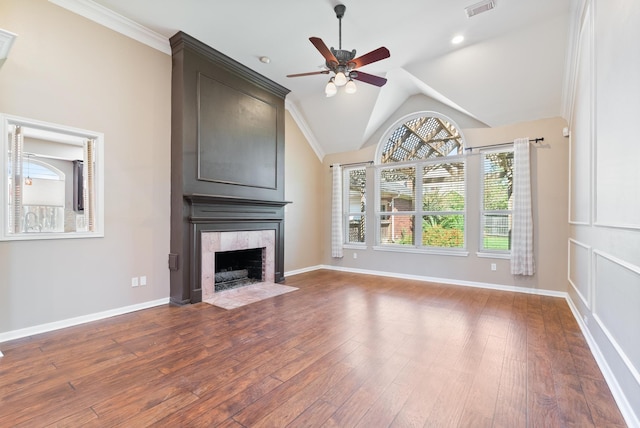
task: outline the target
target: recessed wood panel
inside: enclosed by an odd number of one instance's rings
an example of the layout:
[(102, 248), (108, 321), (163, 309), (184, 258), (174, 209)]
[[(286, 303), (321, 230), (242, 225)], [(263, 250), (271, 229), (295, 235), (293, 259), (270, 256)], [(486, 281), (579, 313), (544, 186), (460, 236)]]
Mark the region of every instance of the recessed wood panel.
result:
[(569, 263), (568, 278), (570, 283), (575, 290), (582, 301), (587, 308), (591, 310), (591, 299), (589, 275), (590, 267), (590, 247), (569, 238)]
[(614, 257), (598, 251), (594, 251), (595, 256), (594, 283), (595, 292), (594, 301), (594, 314), (611, 341), (616, 346), (628, 365), (630, 370), (640, 383), (640, 345), (637, 327), (640, 323), (640, 267), (629, 264)]
[(592, 68), (592, 45), (591, 41), (592, 35), (588, 11), (580, 35), (578, 68), (575, 85), (574, 104), (570, 142), (570, 222), (578, 224), (589, 224), (591, 220), (591, 180), (592, 163), (591, 159), (592, 145), (593, 110), (592, 83), (593, 79)]
[(277, 157), (277, 110), (275, 106), (223, 84), (201, 73), (198, 84), (198, 179), (202, 180), (262, 188), (276, 189)]
[(640, 59), (637, 42), (640, 38), (640, 25), (620, 25), (621, 22), (640, 22), (640, 2), (618, 2), (625, 7), (602, 7), (597, 9), (596, 20), (596, 98), (597, 102), (596, 123), (596, 224), (627, 228), (640, 228), (640, 169), (637, 164), (640, 157), (640, 146), (637, 142), (637, 127), (640, 104)]

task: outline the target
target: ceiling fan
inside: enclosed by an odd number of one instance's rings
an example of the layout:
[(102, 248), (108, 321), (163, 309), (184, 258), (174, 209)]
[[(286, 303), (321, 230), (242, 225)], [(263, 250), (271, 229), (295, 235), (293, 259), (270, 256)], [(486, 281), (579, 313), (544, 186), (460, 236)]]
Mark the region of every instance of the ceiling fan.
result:
[(357, 88), (353, 80), (357, 80), (380, 87), (386, 84), (387, 79), (377, 76), (356, 70), (368, 64), (385, 59), (390, 57), (390, 51), (385, 47), (381, 47), (359, 57), (355, 58), (356, 54), (356, 50), (349, 51), (342, 49), (341, 36), (341, 21), (346, 10), (346, 6), (339, 4), (333, 8), (339, 21), (339, 47), (337, 50), (333, 48), (329, 49), (323, 41), (317, 37), (310, 37), (309, 40), (324, 57), (326, 69), (320, 71), (287, 75), (287, 77), (296, 77), (334, 73), (325, 88), (325, 93), (329, 98), (337, 93), (337, 87), (345, 86), (345, 92), (350, 93), (355, 93)]

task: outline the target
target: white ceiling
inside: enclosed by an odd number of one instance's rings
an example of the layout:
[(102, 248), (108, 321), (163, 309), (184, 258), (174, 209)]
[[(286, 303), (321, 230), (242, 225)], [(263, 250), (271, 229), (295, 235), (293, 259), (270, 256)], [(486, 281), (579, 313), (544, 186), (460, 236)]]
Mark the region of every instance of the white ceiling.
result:
[[(561, 115), (562, 94), (568, 38), (570, 0), (494, 0), (497, 8), (468, 19), (464, 9), (478, 0), (343, 0), (347, 10), (342, 21), (342, 49), (356, 49), (359, 56), (381, 46), (388, 47), (391, 58), (362, 67), (362, 71), (387, 77), (388, 83), (381, 88), (357, 82), (358, 92), (352, 96), (341, 92), (331, 99), (323, 96), (328, 75), (288, 78), (287, 74), (318, 71), (325, 61), (308, 39), (312, 36), (320, 37), (330, 48), (338, 46), (338, 23), (333, 8), (340, 0), (239, 0), (222, 2), (217, 0), (94, 0), (99, 4), (167, 38), (181, 30), (292, 91), (286, 98), (319, 155), (358, 149), (411, 95), (424, 94), (466, 113), (489, 126), (497, 126)], [(457, 34), (464, 34), (465, 42), (455, 46), (449, 41)], [(270, 56), (271, 64), (260, 63), (259, 56)], [(68, 4), (71, 0), (52, 0)]]

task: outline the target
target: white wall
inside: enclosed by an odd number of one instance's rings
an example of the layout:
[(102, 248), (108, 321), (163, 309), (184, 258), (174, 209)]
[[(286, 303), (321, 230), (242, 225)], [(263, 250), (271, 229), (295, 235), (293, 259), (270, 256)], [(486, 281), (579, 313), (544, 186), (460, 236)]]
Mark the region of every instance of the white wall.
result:
[(569, 263), (568, 276), (570, 296), (596, 346), (595, 350), (613, 381), (610, 385), (627, 420), (631, 425), (640, 426), (640, 305), (640, 167), (640, 145), (637, 140), (637, 124), (640, 111), (640, 53), (637, 42), (640, 38), (640, 3), (636, 0), (581, 0), (576, 2), (573, 61), (569, 112), (571, 133), (570, 174), (570, 234), (568, 244)]
[[(0, 112), (105, 133), (105, 238), (0, 242), (0, 341), (9, 333), (111, 310), (169, 299), (169, 272), (166, 264), (169, 246), (170, 132), (170, 93), (171, 57), (45, 1), (0, 0), (0, 28), (19, 34), (9, 56), (0, 69)], [(147, 276), (147, 286), (131, 288), (131, 277)]]

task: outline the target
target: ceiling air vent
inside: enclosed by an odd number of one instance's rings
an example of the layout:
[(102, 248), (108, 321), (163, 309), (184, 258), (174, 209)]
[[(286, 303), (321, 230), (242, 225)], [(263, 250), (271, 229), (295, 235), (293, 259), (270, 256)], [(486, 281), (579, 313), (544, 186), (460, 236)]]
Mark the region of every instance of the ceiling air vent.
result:
[(486, 0), (481, 2), (474, 4), (465, 8), (465, 11), (468, 18), (470, 18), (481, 13), (491, 10), (495, 7), (495, 2), (492, 0)]

